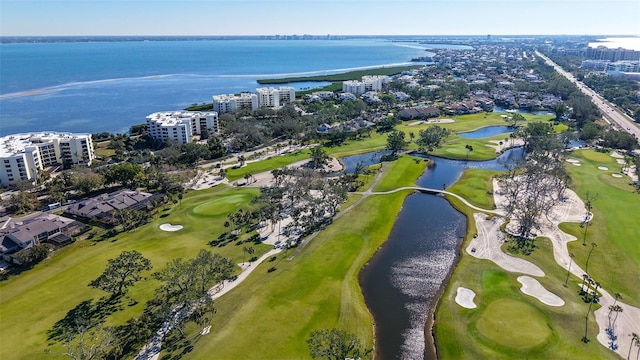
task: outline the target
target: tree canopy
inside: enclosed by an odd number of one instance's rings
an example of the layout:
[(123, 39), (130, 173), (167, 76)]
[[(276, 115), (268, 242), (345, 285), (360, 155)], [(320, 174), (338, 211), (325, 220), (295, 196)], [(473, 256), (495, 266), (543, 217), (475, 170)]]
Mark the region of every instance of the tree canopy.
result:
[(365, 349), (358, 338), (354, 334), (348, 333), (339, 329), (333, 328), (313, 331), (309, 336), (307, 342), (310, 352), (311, 357), (315, 359), (343, 360), (348, 358), (357, 359), (368, 359), (372, 349)]
[(418, 145), (421, 152), (430, 152), (441, 146), (445, 139), (452, 133), (448, 129), (435, 125), (420, 131), (416, 142)]
[(401, 131), (395, 130), (388, 134), (387, 141), (387, 149), (392, 150), (392, 156), (395, 156), (397, 152), (403, 149), (408, 144), (405, 140), (405, 133)]
[(115, 296), (123, 295), (128, 288), (143, 278), (141, 272), (147, 270), (151, 270), (152, 266), (150, 260), (145, 258), (138, 251), (133, 250), (129, 251), (123, 251), (117, 258), (108, 260), (106, 269), (99, 277), (89, 283), (89, 286), (108, 292)]

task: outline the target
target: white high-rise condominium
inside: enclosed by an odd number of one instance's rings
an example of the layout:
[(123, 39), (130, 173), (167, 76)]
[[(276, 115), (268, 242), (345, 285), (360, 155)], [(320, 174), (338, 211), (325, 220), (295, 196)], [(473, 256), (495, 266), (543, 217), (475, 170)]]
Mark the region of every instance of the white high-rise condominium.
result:
[(0, 185), (5, 187), (20, 181), (36, 181), (39, 172), (49, 166), (66, 165), (90, 165), (94, 158), (94, 152), (91, 134), (80, 134), (49, 132), (27, 133), (10, 135), (0, 138)]
[(351, 93), (355, 95), (360, 95), (366, 92), (373, 91), (378, 92), (382, 90), (383, 84), (387, 83), (391, 79), (387, 76), (381, 75), (374, 75), (370, 76), (362, 76), (361, 81), (353, 80), (344, 81), (342, 85), (342, 91), (345, 92)]
[(269, 88), (257, 88), (256, 92), (258, 99), (258, 106), (260, 107), (279, 108), (284, 105), (295, 101), (295, 89), (292, 87), (281, 87), (277, 89), (271, 87)]
[(193, 135), (202, 135), (204, 131), (210, 135), (219, 134), (218, 112), (197, 112), (177, 111), (175, 112), (158, 112), (150, 114), (146, 117), (148, 126), (149, 136), (158, 141), (163, 142), (170, 140), (183, 144), (193, 142)]
[(255, 111), (258, 107), (258, 97), (256, 94), (248, 93), (242, 93), (239, 95), (235, 95), (231, 94), (227, 95), (213, 95), (213, 110), (219, 114), (230, 113), (235, 113), (244, 110)]

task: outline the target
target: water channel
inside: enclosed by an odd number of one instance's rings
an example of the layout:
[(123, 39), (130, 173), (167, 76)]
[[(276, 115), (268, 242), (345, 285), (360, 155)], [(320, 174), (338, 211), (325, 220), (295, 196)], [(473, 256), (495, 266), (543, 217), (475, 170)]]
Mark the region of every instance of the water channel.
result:
[[(425, 334), (425, 325), (433, 303), (455, 263), (461, 240), (466, 232), (466, 218), (440, 196), (417, 193), (407, 197), (387, 241), (360, 273), (359, 280), (366, 303), (374, 319), (375, 327), (376, 359), (435, 359), (429, 334)], [(417, 182), (418, 186), (437, 188), (452, 185), (466, 168), (502, 169), (505, 161), (514, 160), (523, 156), (523, 149), (510, 149), (496, 159), (488, 161), (464, 161), (435, 158), (435, 166), (426, 170)], [(371, 154), (360, 154), (357, 161), (364, 161), (366, 166), (374, 163)], [(354, 159), (342, 158), (343, 164)]]

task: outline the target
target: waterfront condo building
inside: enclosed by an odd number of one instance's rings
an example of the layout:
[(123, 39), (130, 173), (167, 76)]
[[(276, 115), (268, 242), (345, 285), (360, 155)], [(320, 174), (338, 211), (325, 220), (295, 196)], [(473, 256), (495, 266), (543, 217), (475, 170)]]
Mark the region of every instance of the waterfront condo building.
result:
[(231, 94), (227, 95), (213, 95), (213, 110), (219, 114), (234, 113), (244, 110), (253, 111), (257, 110), (258, 106), (258, 97), (256, 94), (248, 93), (242, 93), (239, 95), (235, 95)]
[(284, 105), (295, 101), (295, 89), (292, 87), (281, 87), (277, 89), (269, 87), (271, 88), (257, 88), (256, 92), (258, 99), (258, 106), (260, 107), (279, 108)]
[(146, 118), (149, 134), (149, 136), (158, 141), (163, 142), (169, 140), (173, 140), (180, 144), (184, 144), (192, 142), (195, 135), (201, 135), (206, 132), (210, 135), (219, 134), (218, 112), (198, 112), (176, 111), (174, 112), (158, 112), (150, 114)]
[(27, 133), (10, 135), (0, 138), (0, 185), (6, 187), (19, 181), (27, 181), (36, 182), (39, 172), (50, 166), (68, 165), (90, 165), (94, 158), (94, 150), (90, 134), (80, 134), (49, 132)]
[(373, 91), (378, 92), (382, 90), (383, 84), (387, 83), (391, 79), (387, 76), (379, 75), (374, 75), (370, 76), (362, 76), (361, 81), (353, 80), (344, 81), (342, 85), (342, 91), (345, 92), (351, 93), (355, 95), (361, 95), (367, 92)]

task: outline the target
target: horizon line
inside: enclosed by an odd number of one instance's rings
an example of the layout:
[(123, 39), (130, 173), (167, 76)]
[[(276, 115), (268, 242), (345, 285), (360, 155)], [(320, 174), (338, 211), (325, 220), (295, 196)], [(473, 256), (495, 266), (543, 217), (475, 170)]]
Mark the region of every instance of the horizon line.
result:
[(0, 35), (0, 38), (17, 37), (254, 37), (293, 36), (302, 37), (306, 36), (315, 37), (372, 37), (376, 36), (393, 37), (422, 36), (420, 37), (465, 36), (481, 37), (492, 36), (578, 36), (603, 36), (640, 37), (640, 34), (570, 34), (566, 33), (546, 34), (477, 34), (298, 34), (294, 33), (284, 34), (274, 33), (276, 34), (217, 34), (213, 35), (201, 34), (84, 34), (80, 35), (76, 34), (36, 35)]

